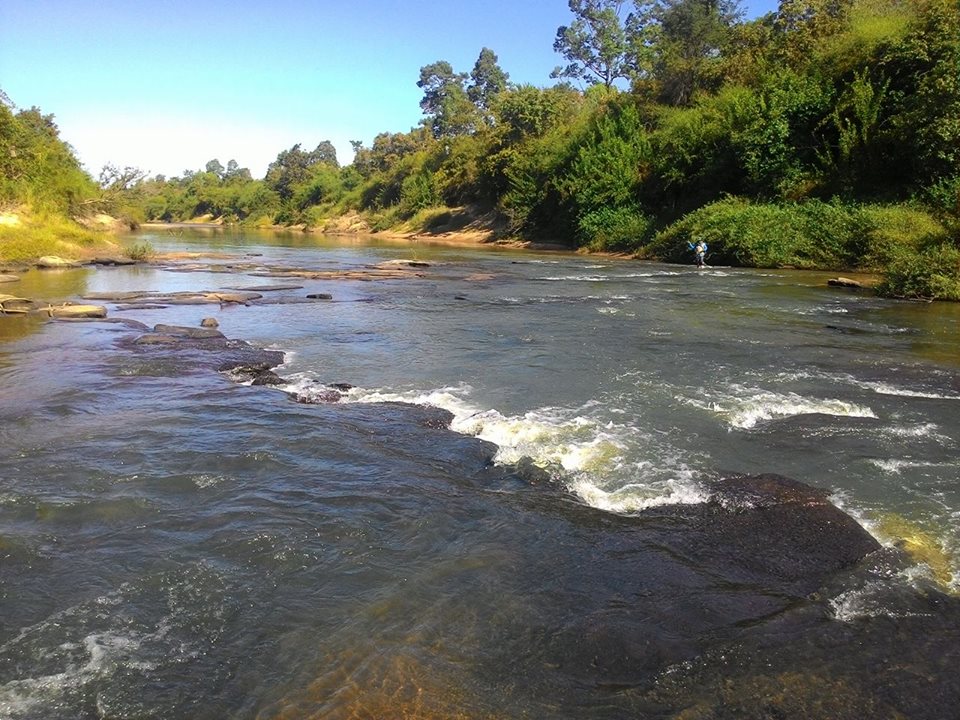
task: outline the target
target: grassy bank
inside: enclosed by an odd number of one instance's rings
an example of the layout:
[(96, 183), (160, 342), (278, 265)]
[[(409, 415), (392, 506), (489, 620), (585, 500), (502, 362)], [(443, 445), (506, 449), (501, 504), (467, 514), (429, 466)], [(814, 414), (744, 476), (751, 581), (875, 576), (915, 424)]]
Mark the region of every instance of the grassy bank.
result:
[(14, 264), (28, 264), (44, 256), (58, 256), (68, 260), (83, 260), (104, 252), (118, 252), (118, 247), (109, 233), (86, 228), (74, 221), (54, 213), (36, 212), (20, 208), (15, 212), (10, 211), (0, 213), (0, 262)]

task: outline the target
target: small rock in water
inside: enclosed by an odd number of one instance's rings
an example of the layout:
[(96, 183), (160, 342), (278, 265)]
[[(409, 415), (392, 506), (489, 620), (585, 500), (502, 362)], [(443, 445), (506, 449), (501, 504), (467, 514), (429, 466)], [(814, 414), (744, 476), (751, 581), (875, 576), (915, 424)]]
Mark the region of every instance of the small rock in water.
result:
[(154, 327), (153, 332), (158, 334), (195, 339), (224, 338), (223, 334), (217, 330), (212, 328), (196, 328), (158, 324)]
[(52, 306), (46, 309), (49, 313), (50, 317), (59, 318), (105, 318), (107, 315), (106, 307), (93, 305), (64, 305), (62, 306)]
[(226, 373), (233, 381), (240, 383), (248, 382), (254, 386), (273, 386), (286, 384), (285, 380), (272, 371), (272, 364), (265, 362), (246, 365), (237, 365), (221, 371)]
[(336, 390), (344, 392), (348, 391), (354, 388), (355, 386), (351, 384), (347, 383), (328, 383), (327, 386)]
[(342, 396), (340, 392), (332, 389), (324, 390), (312, 390), (302, 391), (296, 394), (295, 398), (296, 402), (303, 404), (314, 404), (335, 403), (339, 402)]
[(20, 280), (19, 276), (7, 274), (0, 274), (0, 283), (5, 283), (16, 282)]
[(311, 293), (306, 295), (307, 298), (312, 299), (317, 299), (328, 300), (332, 299), (332, 295), (328, 293)]
[(216, 319), (211, 317), (209, 317), (202, 319), (200, 325), (204, 328), (215, 328), (219, 327), (219, 323)]
[(827, 282), (828, 285), (834, 287), (842, 287), (859, 289), (864, 287), (863, 283), (849, 278), (841, 277), (830, 279)]
[(36, 261), (36, 267), (43, 269), (70, 267), (76, 267), (76, 263), (64, 259), (57, 256), (43, 256)]
[(517, 476), (531, 485), (555, 484), (554, 478), (549, 471), (537, 465), (531, 457), (527, 456), (522, 456), (516, 463), (514, 467)]

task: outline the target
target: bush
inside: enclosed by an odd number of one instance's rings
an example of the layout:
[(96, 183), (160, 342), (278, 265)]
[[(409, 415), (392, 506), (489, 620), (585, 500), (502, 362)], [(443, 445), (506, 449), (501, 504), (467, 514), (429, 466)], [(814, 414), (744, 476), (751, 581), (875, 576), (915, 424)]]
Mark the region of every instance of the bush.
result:
[(695, 237), (702, 237), (710, 246), (709, 255), (713, 263), (758, 267), (818, 267), (814, 257), (820, 255), (812, 239), (806, 231), (806, 219), (793, 207), (783, 207), (771, 204), (753, 204), (740, 198), (726, 198), (692, 212), (659, 233), (651, 244), (647, 254), (667, 260), (689, 262), (691, 255), (688, 245)]
[(603, 252), (624, 252), (634, 250), (643, 244), (651, 228), (651, 221), (638, 210), (627, 207), (607, 207), (587, 213), (579, 219), (579, 233), (582, 244), (592, 251)]
[(916, 207), (906, 206), (874, 206), (864, 206), (861, 211), (868, 227), (864, 240), (861, 266), (873, 269), (880, 269), (906, 254), (916, 253), (920, 248), (943, 240), (946, 236), (945, 228), (929, 213)]
[(124, 250), (124, 254), (129, 258), (136, 261), (145, 261), (155, 254), (155, 249), (149, 241), (143, 241), (127, 247)]
[(877, 290), (881, 295), (898, 298), (960, 301), (960, 249), (950, 242), (938, 242), (917, 251), (902, 250), (888, 267)]
[(701, 208), (669, 226), (655, 237), (645, 254), (667, 260), (690, 262), (690, 253), (687, 243), (695, 237), (703, 237), (710, 245), (710, 253), (715, 263), (760, 267), (793, 267), (815, 269), (881, 269), (895, 257), (916, 252), (920, 246), (946, 239), (946, 229), (927, 212), (910, 206), (866, 206), (813, 200), (800, 203), (778, 204), (756, 204), (740, 198), (727, 198)]

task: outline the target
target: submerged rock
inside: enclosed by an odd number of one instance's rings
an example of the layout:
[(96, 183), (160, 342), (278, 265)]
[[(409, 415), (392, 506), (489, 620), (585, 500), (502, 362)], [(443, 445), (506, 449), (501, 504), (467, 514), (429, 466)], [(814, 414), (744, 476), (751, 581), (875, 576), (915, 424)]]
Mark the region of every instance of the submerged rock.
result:
[(21, 279), (19, 276), (8, 274), (0, 274), (0, 283), (8, 283), (17, 282)]
[(207, 327), (195, 328), (191, 327), (157, 324), (154, 328), (154, 333), (172, 336), (196, 339), (226, 338), (221, 332), (213, 328)]
[(829, 502), (829, 492), (783, 476), (765, 474), (756, 476), (736, 475), (723, 478), (713, 485), (709, 503), (701, 506), (691, 506), (684, 514), (695, 521), (694, 532), (707, 549), (722, 547), (728, 563), (732, 557), (746, 576), (786, 583), (802, 594), (814, 591), (827, 575), (852, 566), (882, 546), (851, 517)]
[(248, 383), (254, 386), (274, 386), (286, 384), (285, 380), (272, 371), (272, 364), (265, 362), (246, 365), (239, 365), (221, 371), (228, 375), (233, 381), (240, 383)]

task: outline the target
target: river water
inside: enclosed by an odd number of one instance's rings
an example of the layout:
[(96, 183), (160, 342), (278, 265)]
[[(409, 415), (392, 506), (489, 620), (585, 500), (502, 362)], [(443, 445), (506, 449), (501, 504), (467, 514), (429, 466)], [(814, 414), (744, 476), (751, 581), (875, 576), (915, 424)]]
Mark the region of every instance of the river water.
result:
[[(893, 302), (829, 288), (819, 273), (672, 266), (564, 255), (289, 235), (144, 231), (156, 250), (218, 250), (244, 260), (240, 270), (221, 257), (199, 265), (30, 272), (15, 294), (56, 299), (100, 292), (205, 290), (276, 283), (249, 265), (337, 270), (410, 260), (425, 264), (403, 280), (298, 279), (301, 288), (263, 293), (272, 299), (330, 292), (331, 301), (122, 310), (109, 302), (110, 316), (195, 327), (212, 315), (226, 336), (285, 353), (282, 389), (250, 386), (122, 344), (127, 325), (0, 320), (0, 718), (495, 718), (956, 717), (960, 625), (960, 306)], [(777, 473), (820, 488), (882, 544), (881, 550), (808, 588), (743, 573), (745, 547), (693, 541), (694, 530), (668, 511), (707, 502), (711, 482), (729, 473)], [(525, 484), (511, 469), (525, 457), (547, 472), (547, 484)], [(322, 399), (328, 382), (353, 385), (338, 403), (292, 402)], [(431, 408), (452, 412), (448, 433)]]

